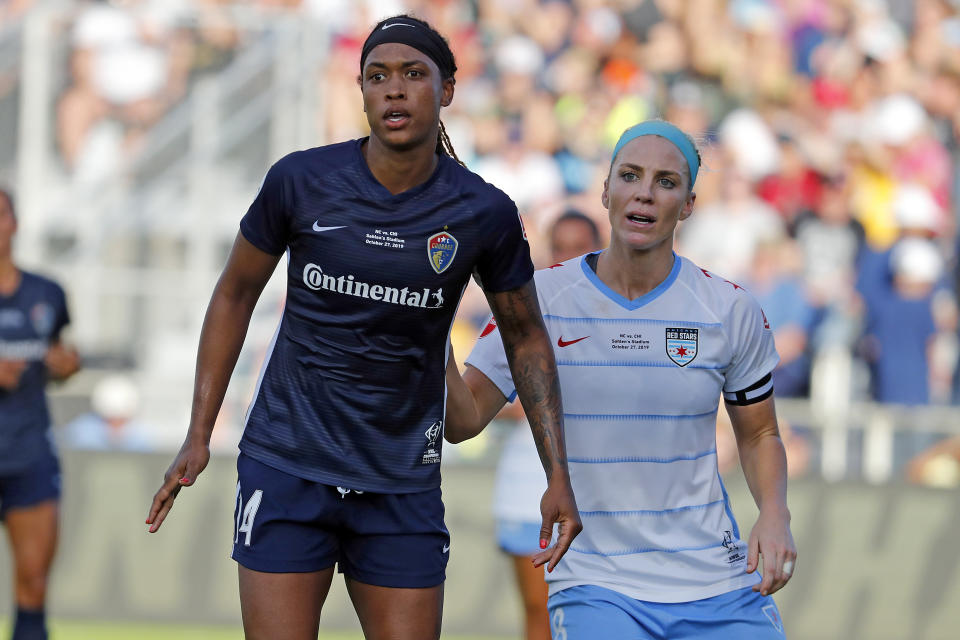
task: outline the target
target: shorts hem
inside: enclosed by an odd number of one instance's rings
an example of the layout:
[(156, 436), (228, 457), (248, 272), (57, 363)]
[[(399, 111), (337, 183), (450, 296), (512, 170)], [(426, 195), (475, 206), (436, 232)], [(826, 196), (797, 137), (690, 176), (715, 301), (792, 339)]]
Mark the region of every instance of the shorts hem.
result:
[(266, 573), (309, 573), (324, 570), (330, 568), (336, 564), (336, 559), (289, 560), (285, 561), (273, 559), (265, 559), (255, 558), (242, 553), (233, 552), (230, 557), (240, 565), (251, 570)]
[(398, 575), (394, 574), (386, 575), (361, 571), (351, 568), (347, 570), (342, 570), (345, 576), (353, 580), (370, 585), (391, 588), (431, 588), (443, 584), (445, 580), (445, 571), (422, 576)]
[(14, 511), (26, 509), (40, 505), (46, 502), (61, 502), (61, 492), (56, 492), (49, 495), (37, 496), (25, 501), (12, 503), (4, 502), (0, 508), (0, 520), (3, 520), (10, 511)]

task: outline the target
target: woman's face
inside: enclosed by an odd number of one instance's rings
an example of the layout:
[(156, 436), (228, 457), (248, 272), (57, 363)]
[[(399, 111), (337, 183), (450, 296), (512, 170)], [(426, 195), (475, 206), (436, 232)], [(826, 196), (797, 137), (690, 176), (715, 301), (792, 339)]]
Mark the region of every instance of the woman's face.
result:
[(594, 231), (585, 221), (576, 219), (566, 219), (555, 224), (551, 233), (551, 261), (555, 263), (563, 262), (571, 258), (591, 252), (600, 248), (594, 238)]
[(649, 250), (665, 245), (672, 249), (674, 231), (679, 220), (684, 220), (691, 215), (696, 195), (690, 192), (687, 163), (679, 149), (667, 139), (654, 135), (645, 135), (632, 140), (623, 147), (615, 159), (609, 176), (604, 183), (602, 203), (608, 209), (611, 226), (611, 244), (618, 243), (635, 250)]
[(0, 254), (8, 253), (10, 249), (12, 239), (17, 227), (16, 220), (7, 197), (0, 192)]
[(358, 78), (363, 97), (364, 108), (372, 135), (389, 148), (400, 151), (415, 148), (423, 144), (435, 145), (441, 107), (451, 104), (454, 91), (453, 79), (443, 80), (436, 64), (424, 53), (408, 45), (397, 43), (386, 43), (377, 46), (368, 54), (362, 74)]

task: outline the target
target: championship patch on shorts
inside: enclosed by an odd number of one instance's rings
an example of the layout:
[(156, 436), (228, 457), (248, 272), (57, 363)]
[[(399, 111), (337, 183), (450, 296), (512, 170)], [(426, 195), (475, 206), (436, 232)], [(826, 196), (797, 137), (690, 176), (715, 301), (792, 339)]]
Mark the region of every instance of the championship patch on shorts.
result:
[(765, 615), (779, 632), (783, 632), (783, 625), (777, 607), (774, 605), (767, 605), (762, 608), (762, 610)]

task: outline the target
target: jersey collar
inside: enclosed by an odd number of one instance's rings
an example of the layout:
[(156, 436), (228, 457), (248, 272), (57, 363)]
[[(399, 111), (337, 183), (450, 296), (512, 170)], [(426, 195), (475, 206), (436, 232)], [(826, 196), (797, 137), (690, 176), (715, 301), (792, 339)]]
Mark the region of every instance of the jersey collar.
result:
[(628, 310), (634, 310), (644, 306), (655, 300), (667, 290), (678, 277), (682, 262), (675, 252), (673, 254), (673, 265), (669, 274), (661, 283), (645, 295), (632, 300), (628, 299), (615, 291), (603, 282), (587, 262), (587, 256), (602, 253), (598, 251), (582, 256), (581, 261), (581, 268), (585, 276), (601, 293), (620, 306)]
[(433, 172), (424, 182), (398, 194), (393, 194), (377, 180), (370, 170), (361, 150), (362, 143), (370, 137), (356, 139), (354, 147), (356, 159), (363, 173), (385, 203), (398, 203), (403, 202), (424, 192), (438, 179), (446, 165), (445, 157), (442, 153)]

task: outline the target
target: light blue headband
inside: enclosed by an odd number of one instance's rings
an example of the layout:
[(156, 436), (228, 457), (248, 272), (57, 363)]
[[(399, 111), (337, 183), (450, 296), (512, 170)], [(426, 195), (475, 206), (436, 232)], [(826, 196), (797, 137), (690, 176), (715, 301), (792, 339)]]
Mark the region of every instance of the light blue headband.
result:
[(655, 135), (665, 138), (675, 145), (685, 157), (690, 171), (691, 181), (691, 190), (696, 181), (700, 165), (696, 149), (683, 132), (677, 127), (669, 122), (658, 120), (649, 120), (626, 129), (617, 142), (612, 155), (611, 165), (619, 152), (627, 143), (636, 138), (647, 135)]

